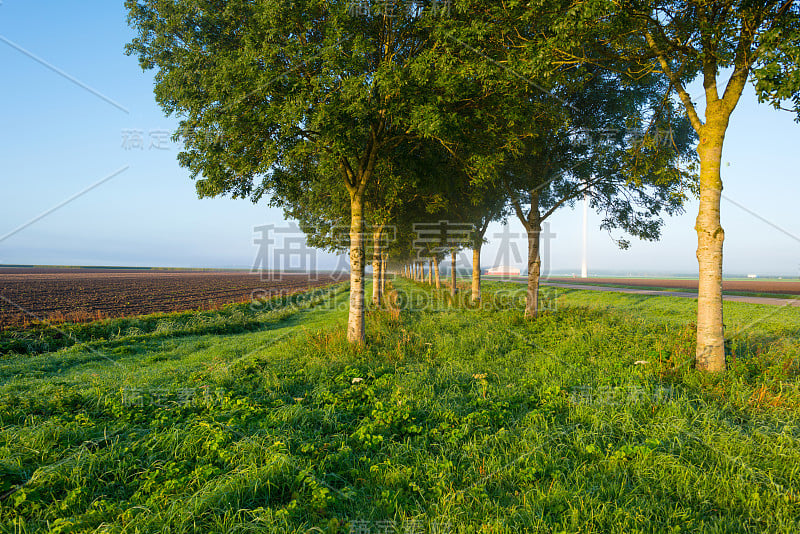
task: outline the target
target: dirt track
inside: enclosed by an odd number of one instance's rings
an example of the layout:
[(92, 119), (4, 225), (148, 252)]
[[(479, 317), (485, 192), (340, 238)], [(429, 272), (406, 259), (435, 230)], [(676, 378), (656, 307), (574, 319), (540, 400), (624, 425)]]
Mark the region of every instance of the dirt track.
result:
[(255, 293), (259, 299), (271, 295), (291, 293), (336, 282), (342, 278), (322, 274), (312, 279), (307, 275), (292, 274), (264, 280), (257, 274), (233, 271), (178, 271), (99, 269), (19, 268), (0, 268), (0, 327), (25, 325), (39, 318), (54, 321), (82, 321), (103, 318), (216, 307), (228, 303), (249, 301)]
[[(628, 286), (660, 288), (698, 290), (698, 280), (671, 279), (611, 278), (579, 278), (553, 277), (546, 280), (550, 282), (580, 284), (608, 284)], [(723, 281), (723, 291), (784, 294), (800, 295), (800, 282), (794, 281), (766, 280), (751, 280), (746, 281)]]
[[(622, 288), (598, 285), (574, 284), (559, 283), (550, 281), (547, 281), (542, 284), (549, 287), (555, 287), (567, 289), (575, 289), (606, 292), (612, 292), (656, 296), (677, 297), (686, 298), (697, 298), (697, 292), (680, 291), (672, 290), (663, 290)], [(758, 296), (754, 294), (749, 296), (723, 294), (723, 300), (728, 301), (777, 306), (781, 306), (800, 307), (800, 297), (770, 297)], [(526, 282), (518, 280), (518, 284)]]

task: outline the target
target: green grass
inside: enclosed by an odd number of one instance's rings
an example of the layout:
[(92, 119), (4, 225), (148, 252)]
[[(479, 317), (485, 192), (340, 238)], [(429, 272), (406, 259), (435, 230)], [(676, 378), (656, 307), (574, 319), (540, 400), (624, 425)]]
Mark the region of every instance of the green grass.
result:
[(379, 532), (392, 526), (426, 532), (796, 532), (800, 526), (800, 393), (797, 388), (800, 318), (795, 310), (737, 303), (724, 305), (730, 342), (731, 369), (724, 377), (708, 377), (690, 370), (694, 300), (561, 289), (553, 307), (534, 322), (525, 321), (518, 303), (524, 289), (517, 284), (487, 283), (483, 308), (474, 309), (410, 282), (395, 283), (405, 307), (398, 318), (382, 310), (368, 311), (368, 346), (354, 349), (344, 339), (347, 293), (341, 286), (251, 309), (247, 307), (80, 325), (59, 349), (42, 353), (42, 345), (20, 346), (0, 360), (0, 482), (0, 532)]
[(189, 311), (153, 314), (80, 323), (53, 324), (44, 322), (25, 327), (14, 327), (0, 330), (0, 355), (11, 353), (42, 353), (83, 342), (89, 348), (112, 339), (123, 343), (129, 338), (138, 338), (144, 335), (151, 337), (175, 337), (195, 334), (217, 334), (238, 333), (262, 329), (266, 323), (273, 322), (297, 310), (326, 300), (331, 293), (344, 291), (346, 283), (330, 287), (244, 303), (224, 305), (221, 309), (205, 311)]

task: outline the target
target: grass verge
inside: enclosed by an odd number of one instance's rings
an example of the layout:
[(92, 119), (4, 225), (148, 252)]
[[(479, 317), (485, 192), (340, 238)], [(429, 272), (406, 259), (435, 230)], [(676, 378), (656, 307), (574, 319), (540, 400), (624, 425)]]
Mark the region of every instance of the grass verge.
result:
[(352, 348), (346, 341), (347, 292), (339, 288), (302, 302), (277, 303), (251, 327), (226, 329), (220, 316), (217, 332), (198, 325), (187, 315), (173, 327), (75, 343), (44, 354), (12, 354), (0, 362), (0, 532), (230, 532), (243, 529), (282, 532), (795, 532), (800, 524), (800, 396), (797, 389), (800, 317), (781, 308), (726, 302), (728, 331), (741, 330), (729, 347), (733, 368), (722, 378), (691, 372), (693, 300), (563, 290), (536, 322), (527, 321), (513, 303), (524, 291), (517, 284), (486, 284), (483, 306), (475, 307), (408, 281), (396, 281), (390, 309), (368, 311), (368, 346)]

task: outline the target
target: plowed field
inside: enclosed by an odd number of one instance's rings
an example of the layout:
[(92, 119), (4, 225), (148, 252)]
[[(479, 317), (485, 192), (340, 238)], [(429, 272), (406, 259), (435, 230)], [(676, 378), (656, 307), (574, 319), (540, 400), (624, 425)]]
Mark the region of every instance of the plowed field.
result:
[(326, 274), (311, 275), (299, 274), (261, 275), (235, 271), (176, 271), (104, 269), (14, 268), (0, 268), (0, 327), (19, 326), (40, 320), (61, 321), (78, 321), (154, 313), (213, 308), (227, 303), (244, 302), (251, 299), (291, 293), (336, 282), (347, 278), (347, 274), (334, 276)]

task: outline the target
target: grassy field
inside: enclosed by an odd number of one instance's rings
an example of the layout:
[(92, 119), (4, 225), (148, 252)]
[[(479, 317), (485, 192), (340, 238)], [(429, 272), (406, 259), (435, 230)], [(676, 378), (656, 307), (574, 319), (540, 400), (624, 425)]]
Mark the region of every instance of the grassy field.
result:
[(522, 317), (520, 284), (488, 283), (483, 308), (471, 308), (408, 281), (395, 281), (396, 309), (368, 311), (368, 347), (352, 348), (345, 341), (347, 287), (337, 286), (255, 306), (235, 305), (222, 310), (109, 321), (30, 333), (6, 332), (0, 338), (5, 355), (0, 360), (0, 532), (489, 532), (797, 532), (800, 528), (800, 315), (797, 310), (737, 303), (725, 303), (731, 370), (721, 378), (692, 372), (694, 300), (561, 289), (544, 300), (550, 310), (532, 324)]

